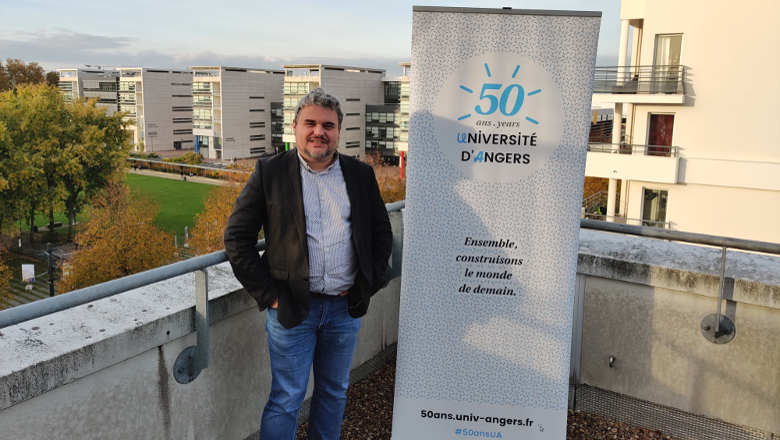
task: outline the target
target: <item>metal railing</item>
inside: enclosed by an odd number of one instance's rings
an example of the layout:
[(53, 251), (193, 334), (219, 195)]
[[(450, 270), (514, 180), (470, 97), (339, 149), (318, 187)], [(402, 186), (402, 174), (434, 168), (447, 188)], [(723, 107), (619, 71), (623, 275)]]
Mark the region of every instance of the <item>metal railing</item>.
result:
[[(226, 251), (216, 252), (125, 277), (32, 303), (0, 311), (0, 329), (115, 295), (219, 264), (227, 261)], [(640, 226), (587, 219), (581, 219), (581, 228), (659, 239), (773, 254), (780, 255), (780, 244), (686, 232), (654, 227)], [(385, 205), (389, 213), (405, 208), (405, 200)], [(257, 245), (258, 252), (265, 249), (265, 240), (260, 240)], [(132, 159), (136, 161), (157, 162), (143, 159)], [(645, 220), (636, 220), (640, 222), (648, 222)]]
[(671, 230), (671, 222), (637, 219), (602, 214), (589, 212), (582, 213), (583, 219), (598, 221), (610, 221), (614, 223), (634, 226), (658, 228)]
[[(228, 261), (227, 253), (223, 250), (157, 268), (81, 289), (42, 300), (0, 311), (0, 329), (52, 314), (132, 290), (143, 287), (189, 273), (199, 271)], [(405, 200), (385, 205), (388, 212), (399, 211), (405, 207)], [(265, 250), (265, 240), (259, 240), (255, 248), (259, 251)], [(150, 162), (157, 162), (141, 159), (132, 159), (137, 161)], [(234, 170), (220, 169), (220, 171), (240, 171)]]
[(582, 204), (582, 208), (585, 208), (586, 212), (587, 212), (599, 205), (606, 205), (608, 191), (604, 191), (602, 190), (590, 195), (590, 196), (583, 198)]
[(628, 94), (684, 94), (685, 66), (663, 65), (665, 66), (631, 66), (595, 67), (593, 93)]
[(594, 152), (618, 154), (670, 157), (679, 157), (679, 147), (675, 146), (667, 146), (649, 145), (622, 143), (618, 144), (601, 142), (588, 142), (588, 152)]

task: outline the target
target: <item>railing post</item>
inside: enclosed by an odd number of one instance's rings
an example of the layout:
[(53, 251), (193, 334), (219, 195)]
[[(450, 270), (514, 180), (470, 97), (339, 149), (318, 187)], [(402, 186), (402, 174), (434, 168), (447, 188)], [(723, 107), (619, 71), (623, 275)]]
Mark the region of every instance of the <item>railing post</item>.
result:
[(704, 317), (700, 324), (700, 329), (705, 338), (711, 342), (717, 344), (724, 344), (730, 342), (735, 336), (736, 330), (734, 322), (728, 317), (721, 315), (725, 284), (725, 272), (727, 247), (723, 246), (722, 252), (720, 272), (719, 289), (716, 314), (711, 314)]
[(210, 362), (210, 343), (209, 324), (208, 301), (208, 275), (205, 269), (195, 271), (196, 301), (195, 320), (196, 334), (197, 338), (196, 343), (196, 349), (193, 367), (198, 372), (208, 367)]
[(173, 367), (173, 374), (176, 381), (182, 384), (187, 384), (195, 380), (203, 369), (208, 368), (210, 361), (210, 345), (208, 303), (208, 276), (205, 269), (194, 270), (195, 280), (195, 314), (194, 318), (196, 331), (196, 345), (185, 348), (179, 355), (176, 360)]

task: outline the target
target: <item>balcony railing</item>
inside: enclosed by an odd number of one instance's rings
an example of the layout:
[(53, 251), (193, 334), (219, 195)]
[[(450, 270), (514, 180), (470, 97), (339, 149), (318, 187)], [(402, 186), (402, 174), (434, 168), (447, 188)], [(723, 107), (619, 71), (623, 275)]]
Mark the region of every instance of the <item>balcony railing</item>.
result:
[(685, 66), (616, 66), (614, 67), (596, 67), (594, 76), (593, 93), (621, 94), (685, 94), (684, 84), (685, 76)]
[(666, 229), (671, 229), (671, 222), (626, 218), (627, 217), (612, 216), (595, 213), (583, 213), (583, 219), (605, 221), (609, 220), (613, 223), (657, 228)]
[(674, 157), (678, 157), (679, 153), (679, 148), (675, 146), (662, 146), (652, 145), (630, 144), (619, 144), (595, 142), (589, 142), (588, 147), (588, 152), (593, 152), (619, 154), (640, 155), (649, 156)]
[(212, 108), (212, 101), (194, 101), (193, 104), (194, 107), (203, 108)]

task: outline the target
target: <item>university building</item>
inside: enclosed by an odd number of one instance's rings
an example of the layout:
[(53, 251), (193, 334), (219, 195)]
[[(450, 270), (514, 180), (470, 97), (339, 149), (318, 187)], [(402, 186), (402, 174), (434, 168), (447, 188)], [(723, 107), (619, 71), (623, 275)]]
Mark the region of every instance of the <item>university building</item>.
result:
[[(723, 2), (652, 0), (623, 0), (621, 6), (621, 30), (618, 66), (596, 68), (593, 105), (615, 105), (611, 142), (590, 143), (585, 175), (609, 179), (607, 214), (609, 220), (709, 234), (780, 243), (780, 151), (773, 128), (780, 117), (778, 102), (780, 83), (757, 76), (752, 80), (739, 60), (763, 60), (762, 71), (773, 72), (778, 64), (777, 58), (765, 56), (777, 51), (778, 38), (776, 32), (757, 39), (755, 29), (775, 29), (775, 15), (757, 10), (758, 6), (734, 8)], [(625, 119), (625, 128), (621, 130), (621, 113)]]
[(119, 68), (119, 110), (126, 113), (125, 119), (129, 124), (127, 128), (132, 134), (132, 142), (136, 151), (155, 152), (169, 150), (194, 149), (192, 93), (192, 72), (187, 70), (139, 68)]
[(256, 157), (271, 154), (281, 149), (281, 136), (282, 120), (281, 110), (284, 70), (276, 70), (218, 66), (192, 66), (193, 76), (191, 105), (193, 109), (193, 133), (195, 137), (196, 151), (209, 158), (228, 160), (234, 158)]
[(366, 128), (365, 137), (366, 153), (376, 152), (382, 155), (385, 161), (394, 165), (399, 165), (402, 153), (408, 150), (409, 101), (410, 87), (411, 63), (398, 63), (402, 68), (403, 74), (398, 77), (385, 76), (381, 79), (384, 93), (383, 103), (379, 105), (366, 104)]
[(86, 98), (97, 98), (97, 106), (106, 109), (109, 115), (111, 115), (118, 111), (118, 88), (119, 74), (118, 70), (82, 68), (67, 68), (65, 69), (57, 69), (59, 76), (59, 88), (67, 101), (83, 97)]

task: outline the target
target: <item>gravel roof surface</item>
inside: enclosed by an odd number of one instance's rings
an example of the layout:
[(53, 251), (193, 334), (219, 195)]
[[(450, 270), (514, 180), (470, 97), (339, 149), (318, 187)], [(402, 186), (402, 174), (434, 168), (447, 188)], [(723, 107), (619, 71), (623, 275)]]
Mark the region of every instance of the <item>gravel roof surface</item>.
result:
[[(364, 380), (350, 387), (347, 393), (348, 399), (342, 429), (341, 440), (389, 440), (391, 436), (395, 372), (395, 358), (391, 358), (383, 367), (371, 374)], [(672, 437), (663, 434), (659, 431), (633, 427), (613, 420), (570, 409), (568, 415), (567, 440), (645, 440), (649, 439), (676, 440)], [(309, 440), (306, 431), (309, 423), (304, 423), (299, 428), (297, 440)]]

